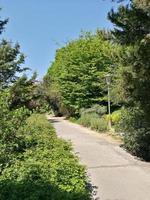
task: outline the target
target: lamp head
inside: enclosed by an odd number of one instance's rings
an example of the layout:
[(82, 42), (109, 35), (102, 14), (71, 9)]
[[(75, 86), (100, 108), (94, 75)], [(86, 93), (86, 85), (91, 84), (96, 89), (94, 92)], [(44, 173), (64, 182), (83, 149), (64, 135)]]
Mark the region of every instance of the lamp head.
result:
[(111, 81), (111, 75), (109, 74), (108, 73), (105, 77), (105, 78), (107, 85), (110, 85)]

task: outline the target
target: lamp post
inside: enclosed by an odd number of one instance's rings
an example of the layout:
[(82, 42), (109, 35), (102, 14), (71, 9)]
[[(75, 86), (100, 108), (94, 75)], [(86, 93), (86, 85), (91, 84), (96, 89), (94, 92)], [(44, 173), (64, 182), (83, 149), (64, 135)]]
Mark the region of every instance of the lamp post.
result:
[(111, 75), (109, 74), (108, 73), (105, 77), (108, 91), (108, 112), (109, 118), (108, 125), (109, 131), (111, 128), (111, 116), (110, 103), (110, 89), (111, 79)]

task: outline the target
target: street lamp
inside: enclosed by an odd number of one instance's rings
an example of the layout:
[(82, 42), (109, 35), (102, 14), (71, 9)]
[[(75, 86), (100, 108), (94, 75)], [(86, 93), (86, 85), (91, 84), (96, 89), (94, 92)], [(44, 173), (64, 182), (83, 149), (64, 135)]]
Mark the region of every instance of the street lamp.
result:
[(109, 74), (108, 73), (105, 77), (108, 91), (108, 112), (109, 118), (108, 125), (109, 131), (111, 128), (111, 117), (110, 104), (110, 89), (111, 79), (111, 75)]

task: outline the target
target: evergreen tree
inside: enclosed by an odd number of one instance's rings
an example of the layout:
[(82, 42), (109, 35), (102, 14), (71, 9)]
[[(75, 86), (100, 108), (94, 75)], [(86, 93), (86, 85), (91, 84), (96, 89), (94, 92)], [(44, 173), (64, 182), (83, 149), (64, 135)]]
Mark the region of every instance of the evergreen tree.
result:
[[(0, 34), (3, 32), (4, 28), (8, 21), (8, 19), (3, 20), (2, 21), (0, 17)], [(0, 10), (1, 12), (1, 7)]]
[[(21, 67), (22, 66), (20, 65), (24, 63), (25, 56), (20, 52), (20, 46), (19, 44), (15, 44), (13, 47), (12, 43), (5, 40), (1, 40), (3, 41), (0, 41), (0, 87), (1, 89), (7, 87), (12, 83), (16, 81), (18, 77), (17, 77), (16, 73), (17, 74), (24, 71), (28, 69), (29, 68)], [(8, 19), (4, 19), (6, 20), (0, 20), (0, 35), (4, 29), (4, 28), (8, 21)]]
[(121, 44), (129, 50), (123, 58), (121, 63), (122, 65), (119, 71), (121, 74), (119, 75), (120, 79), (118, 79), (117, 84), (121, 83), (124, 88), (121, 88), (124, 92), (127, 104), (128, 110), (125, 117), (124, 115), (123, 130), (126, 132), (125, 137), (125, 145), (128, 150), (135, 154), (145, 158), (145, 159), (150, 160), (150, 94), (149, 90), (150, 86), (150, 47), (150, 11), (149, 6), (144, 6), (149, 4), (147, 0), (139, 1), (141, 0), (134, 0), (136, 1), (131, 1), (130, 5), (125, 6), (121, 6), (116, 12), (112, 10), (108, 16), (111, 21), (116, 27), (112, 32), (115, 37), (117, 42)]
[(20, 46), (19, 44), (15, 44), (13, 47), (12, 43), (5, 40), (2, 40), (0, 44), (0, 87), (3, 88), (4, 88), (10, 85), (10, 84), (15, 82), (18, 78), (17, 74), (22, 72), (28, 69), (29, 68), (24, 68), (20, 65), (24, 63), (24, 56), (20, 51)]

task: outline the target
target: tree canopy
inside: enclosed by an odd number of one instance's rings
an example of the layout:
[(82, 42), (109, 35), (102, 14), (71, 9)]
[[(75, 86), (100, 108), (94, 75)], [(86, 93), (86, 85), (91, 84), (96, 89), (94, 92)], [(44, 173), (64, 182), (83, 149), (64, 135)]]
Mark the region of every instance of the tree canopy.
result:
[(150, 152), (149, 148), (150, 144), (150, 131), (150, 94), (149, 90), (150, 86), (150, 37), (150, 6), (149, 1), (145, 0), (134, 0), (136, 1), (131, 1), (129, 5), (125, 6), (121, 6), (117, 11), (111, 11), (108, 16), (110, 20), (116, 27), (112, 32), (117, 42), (129, 50), (123, 58), (120, 64), (121, 66), (118, 72), (119, 73), (118, 77), (119, 77), (116, 81), (116, 85), (121, 85), (120, 91), (123, 91), (127, 104), (127, 111), (123, 117), (122, 129), (126, 132), (124, 141), (126, 148), (135, 154), (143, 157), (148, 160), (150, 160)]
[(105, 80), (104, 78), (105, 74), (110, 72), (113, 73), (115, 63), (117, 59), (117, 52), (119, 52), (119, 47), (108, 40), (104, 36), (101, 31), (96, 34), (89, 33), (83, 34), (79, 39), (69, 42), (66, 46), (59, 49), (56, 54), (55, 60), (52, 64), (48, 70), (46, 77), (49, 77), (49, 83), (53, 88), (54, 82), (61, 94), (61, 98), (60, 102), (67, 111), (71, 114), (78, 114), (81, 108), (88, 108), (93, 104), (98, 103), (105, 104), (106, 100), (106, 95)]

